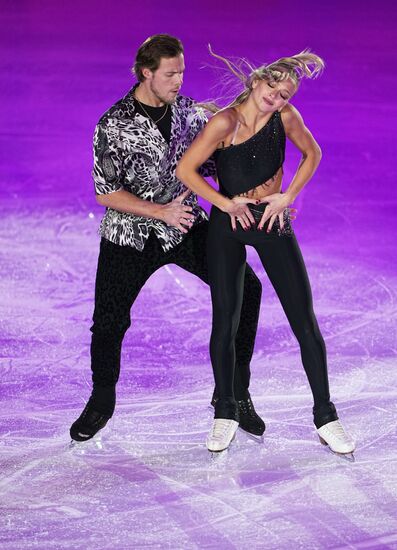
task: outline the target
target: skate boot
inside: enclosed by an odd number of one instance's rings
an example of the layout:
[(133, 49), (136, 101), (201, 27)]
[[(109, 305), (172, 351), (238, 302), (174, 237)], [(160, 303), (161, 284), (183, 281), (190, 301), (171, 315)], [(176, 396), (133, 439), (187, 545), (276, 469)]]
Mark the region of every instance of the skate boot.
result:
[(70, 429), (70, 435), (73, 440), (81, 442), (89, 440), (100, 430), (104, 428), (111, 416), (97, 410), (96, 410), (95, 406), (90, 399), (84, 409), (80, 416), (72, 425)]
[(262, 436), (265, 431), (266, 427), (264, 422), (256, 412), (252, 401), (250, 397), (248, 399), (242, 400), (237, 401), (238, 406), (239, 418), (240, 418), (239, 427), (250, 434), (257, 436)]
[(327, 423), (319, 428), (316, 428), (320, 441), (324, 445), (328, 445), (331, 451), (337, 454), (342, 455), (353, 460), (355, 459), (353, 453), (355, 449), (355, 444), (350, 435), (346, 433), (340, 421), (336, 420)]
[[(250, 396), (246, 399), (237, 401), (239, 416), (240, 420), (239, 427), (246, 432), (255, 436), (262, 436), (265, 431), (266, 427), (264, 422), (256, 412), (252, 401)], [(211, 406), (215, 407), (216, 402), (218, 401), (218, 397), (214, 391), (211, 402)]]
[(239, 425), (237, 421), (231, 419), (215, 418), (210, 432), (207, 437), (206, 441), (206, 445), (209, 451), (215, 452), (219, 452), (227, 449), (234, 438)]

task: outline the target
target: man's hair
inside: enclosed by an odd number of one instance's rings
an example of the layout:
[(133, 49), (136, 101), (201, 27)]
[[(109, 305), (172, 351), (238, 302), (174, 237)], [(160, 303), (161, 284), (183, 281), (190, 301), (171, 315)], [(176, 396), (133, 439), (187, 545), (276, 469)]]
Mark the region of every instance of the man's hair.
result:
[(168, 34), (156, 34), (146, 39), (140, 47), (137, 52), (134, 65), (132, 71), (140, 82), (146, 80), (141, 69), (146, 68), (153, 72), (157, 70), (160, 64), (162, 58), (171, 58), (176, 57), (184, 52), (182, 41)]

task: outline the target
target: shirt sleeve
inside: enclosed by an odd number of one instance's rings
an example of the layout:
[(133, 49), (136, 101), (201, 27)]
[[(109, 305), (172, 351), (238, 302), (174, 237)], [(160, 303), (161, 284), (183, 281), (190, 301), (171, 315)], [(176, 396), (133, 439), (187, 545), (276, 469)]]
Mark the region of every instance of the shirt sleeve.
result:
[(94, 164), (92, 172), (95, 188), (95, 194), (100, 195), (108, 194), (122, 189), (122, 173), (123, 159), (122, 152), (119, 141), (114, 136), (109, 122), (98, 124), (95, 129), (93, 141), (93, 148)]

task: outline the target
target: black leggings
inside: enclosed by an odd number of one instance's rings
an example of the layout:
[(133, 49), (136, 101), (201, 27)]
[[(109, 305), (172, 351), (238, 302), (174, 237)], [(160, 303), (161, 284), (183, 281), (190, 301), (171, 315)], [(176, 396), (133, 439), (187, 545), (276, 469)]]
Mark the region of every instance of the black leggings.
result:
[[(198, 277), (208, 284), (208, 268), (206, 254), (208, 223), (205, 221), (192, 228), (179, 245), (167, 252), (163, 251), (159, 242), (152, 232), (142, 252), (128, 246), (120, 246), (104, 239), (101, 241), (95, 289), (95, 309), (93, 317), (91, 352), (91, 365), (94, 385), (93, 396), (97, 409), (111, 416), (115, 405), (115, 387), (119, 377), (121, 345), (126, 331), (130, 325), (130, 309), (148, 278), (158, 269), (168, 264), (175, 264)], [(243, 283), (244, 298), (241, 316), (242, 322), (236, 336), (236, 374), (234, 382), (234, 393), (237, 399), (246, 399), (249, 395), (248, 389), (250, 380), (250, 361), (252, 356), (257, 328), (261, 297), (261, 283), (248, 265)]]
[(334, 406), (330, 401), (325, 345), (313, 310), (311, 289), (304, 262), (297, 241), (291, 229), (288, 235), (279, 234), (275, 227), (268, 235), (266, 223), (263, 231), (259, 231), (254, 227), (244, 232), (240, 225), (233, 233), (229, 216), (213, 206), (211, 213), (207, 245), (210, 283), (213, 306), (213, 326), (210, 345), (210, 352), (219, 399), (216, 407), (215, 418), (230, 418), (238, 420), (236, 402), (233, 390), (233, 382), (235, 358), (235, 337), (239, 324), (243, 293), (243, 285), (246, 266), (246, 252), (245, 245), (253, 245), (276, 292), (293, 331), (299, 343), (303, 365), (311, 388), (314, 400), (314, 421), (317, 427), (338, 418)]

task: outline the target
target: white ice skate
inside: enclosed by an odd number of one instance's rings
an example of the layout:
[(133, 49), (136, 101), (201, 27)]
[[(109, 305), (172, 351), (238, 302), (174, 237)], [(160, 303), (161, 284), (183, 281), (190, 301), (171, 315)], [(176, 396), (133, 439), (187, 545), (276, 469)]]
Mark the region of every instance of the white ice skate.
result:
[(354, 461), (354, 457), (353, 453), (355, 449), (355, 444), (351, 436), (347, 434), (339, 420), (335, 420), (324, 425), (317, 429), (316, 430), (319, 436), (320, 442), (324, 445), (328, 445), (331, 451), (344, 457)]
[(215, 452), (219, 452), (227, 449), (234, 438), (239, 425), (237, 421), (229, 419), (215, 418), (211, 430), (207, 437), (206, 441), (206, 445), (209, 451)]

